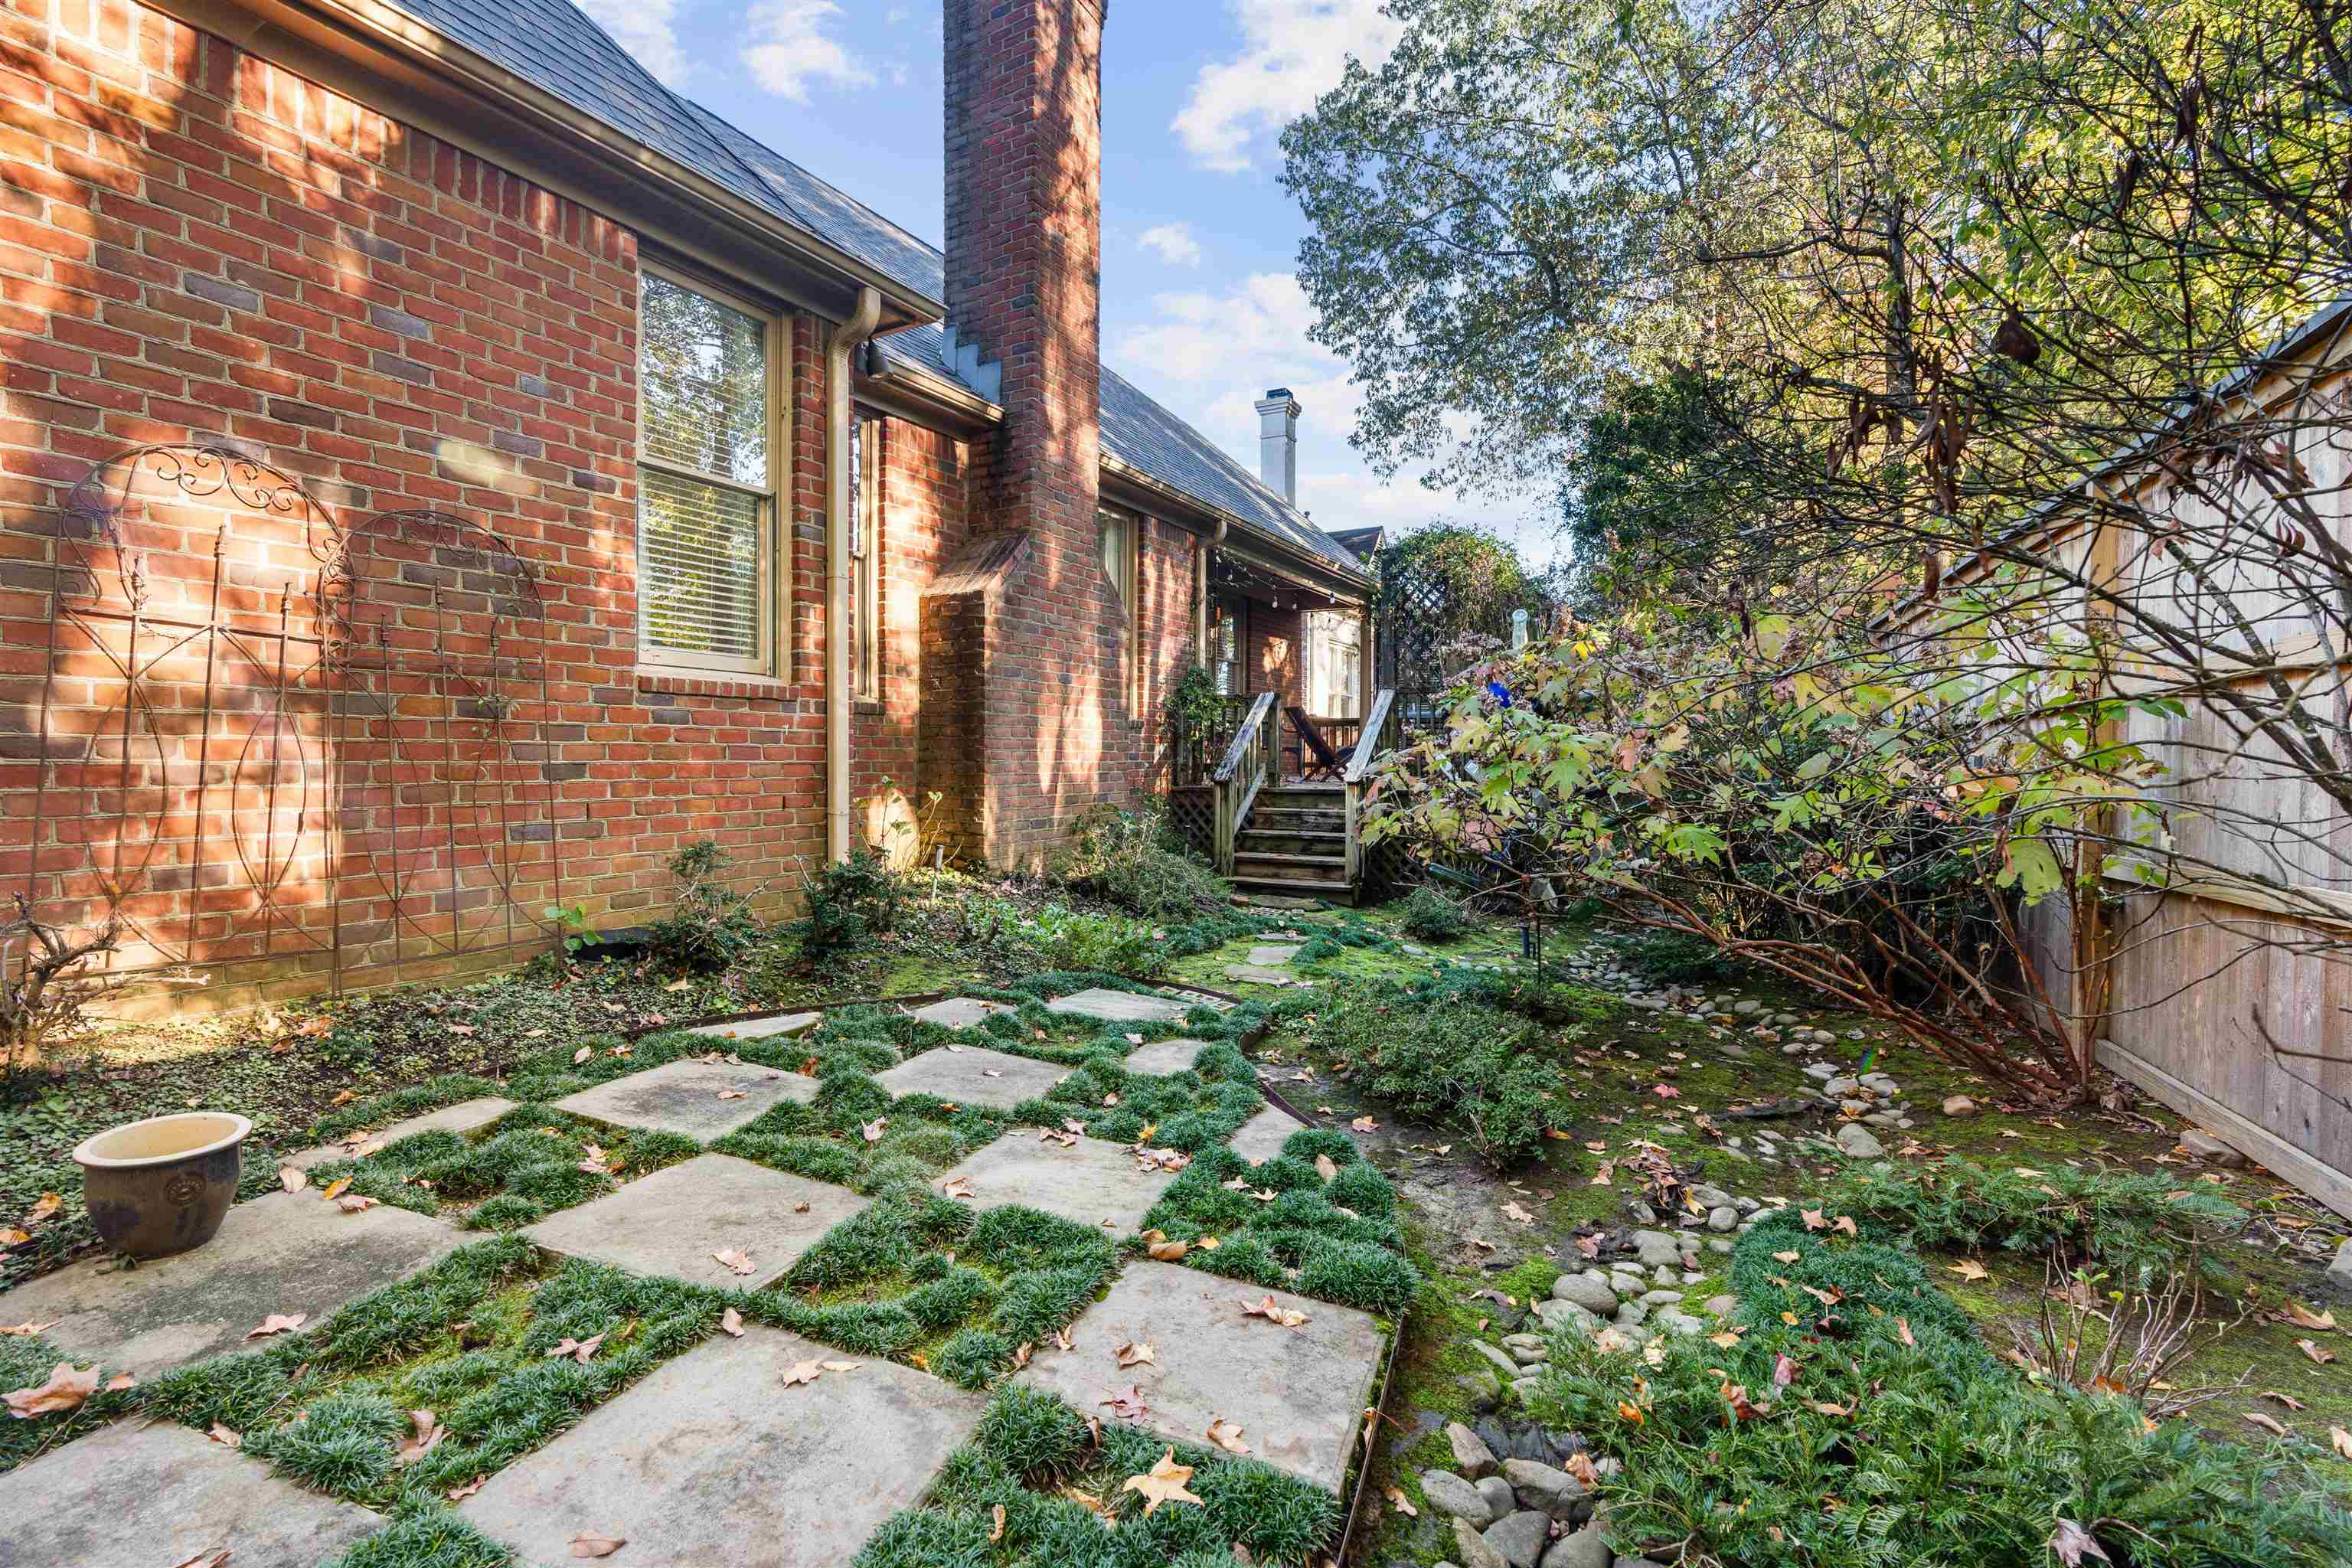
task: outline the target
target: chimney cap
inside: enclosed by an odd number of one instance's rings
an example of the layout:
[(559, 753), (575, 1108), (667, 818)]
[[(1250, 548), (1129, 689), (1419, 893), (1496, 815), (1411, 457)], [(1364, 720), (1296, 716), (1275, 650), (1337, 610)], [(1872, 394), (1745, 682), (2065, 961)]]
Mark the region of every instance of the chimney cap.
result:
[(1288, 398), (1293, 395), (1292, 390), (1286, 386), (1278, 386), (1267, 389), (1265, 395), (1267, 399)]

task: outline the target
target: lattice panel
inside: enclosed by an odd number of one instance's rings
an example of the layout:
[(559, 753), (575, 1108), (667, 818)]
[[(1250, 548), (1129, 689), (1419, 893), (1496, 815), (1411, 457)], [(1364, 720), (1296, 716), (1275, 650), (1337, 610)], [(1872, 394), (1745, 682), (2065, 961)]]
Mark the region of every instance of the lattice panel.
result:
[(1204, 858), (1212, 858), (1214, 852), (1214, 818), (1213, 792), (1206, 788), (1179, 788), (1169, 791), (1168, 812), (1170, 828), (1188, 847)]

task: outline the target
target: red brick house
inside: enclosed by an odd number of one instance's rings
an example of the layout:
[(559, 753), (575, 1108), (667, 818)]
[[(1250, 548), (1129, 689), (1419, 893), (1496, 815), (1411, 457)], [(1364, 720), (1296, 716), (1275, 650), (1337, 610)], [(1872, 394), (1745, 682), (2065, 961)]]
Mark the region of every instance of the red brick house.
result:
[(121, 965), (205, 976), (218, 1001), (513, 962), (551, 940), (551, 905), (621, 924), (667, 901), (667, 855), (709, 835), (781, 902), (804, 869), (863, 839), (907, 847), (889, 820), (935, 792), (947, 848), (1001, 867), (1035, 863), (1083, 809), (1171, 783), (1160, 711), (1168, 687), (1202, 649), (1227, 691), (1301, 702), (1301, 613), (1366, 610), (1366, 571), (1279, 489), (1297, 409), (1279, 389), (1265, 402), (1270, 487), (1098, 362), (1100, 0), (946, 0), (947, 247), (935, 250), (657, 82), (566, 0), (0, 0), (0, 677), (11, 721), (0, 726), (0, 868), (47, 919), (125, 921)]

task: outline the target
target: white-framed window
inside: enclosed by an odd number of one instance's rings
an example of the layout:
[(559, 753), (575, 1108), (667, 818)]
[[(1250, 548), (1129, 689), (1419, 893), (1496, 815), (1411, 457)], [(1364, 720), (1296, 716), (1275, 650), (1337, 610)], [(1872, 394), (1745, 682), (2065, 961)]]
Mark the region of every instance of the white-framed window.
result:
[(1238, 596), (1214, 595), (1211, 603), (1210, 660), (1219, 695), (1230, 697), (1246, 694), (1246, 675), (1243, 666), (1244, 601)]
[(639, 337), (638, 586), (641, 658), (649, 663), (736, 673), (775, 673), (778, 660), (782, 576), (777, 562), (778, 475), (782, 467), (777, 437), (777, 319), (706, 289), (648, 269), (642, 280)]
[(850, 587), (848, 625), (851, 652), (851, 689), (856, 700), (877, 700), (880, 694), (880, 609), (879, 574), (883, 514), (883, 425), (879, 420), (860, 416), (851, 425)]
[(1135, 604), (1135, 558), (1138, 531), (1136, 520), (1129, 514), (1109, 508), (1099, 508), (1098, 512), (1101, 567), (1117, 593), (1120, 603), (1131, 610)]

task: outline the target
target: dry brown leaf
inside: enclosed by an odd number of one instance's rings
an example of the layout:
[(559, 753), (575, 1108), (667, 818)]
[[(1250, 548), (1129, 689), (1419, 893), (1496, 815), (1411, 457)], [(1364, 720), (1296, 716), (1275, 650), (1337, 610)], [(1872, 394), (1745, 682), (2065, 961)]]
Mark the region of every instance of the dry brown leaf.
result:
[(1318, 1153), (1315, 1158), (1315, 1167), (1319, 1177), (1326, 1184), (1335, 1179), (1338, 1173), (1338, 1167), (1328, 1154)]
[(1244, 1317), (1256, 1316), (1286, 1328), (1297, 1328), (1308, 1321), (1308, 1315), (1302, 1311), (1278, 1306), (1269, 1294), (1255, 1304), (1244, 1298), (1238, 1298)]
[(308, 1184), (309, 1177), (304, 1170), (291, 1166), (280, 1167), (278, 1174), (283, 1191), (290, 1193), (301, 1190)]
[(1122, 1491), (1135, 1491), (1146, 1499), (1144, 1513), (1147, 1518), (1165, 1502), (1186, 1502), (1205, 1507), (1203, 1500), (1190, 1492), (1186, 1486), (1193, 1473), (1192, 1468), (1174, 1464), (1172, 1445), (1149, 1473), (1128, 1478), (1121, 1488)]
[(574, 1065), (583, 1064), (591, 1058), (594, 1053), (593, 1047), (583, 1046), (574, 1052), (572, 1059)]
[(434, 1412), (428, 1409), (415, 1409), (409, 1412), (413, 1426), (412, 1435), (400, 1445), (395, 1456), (395, 1465), (405, 1468), (422, 1458), (447, 1435), (446, 1428), (439, 1423)]
[(446, 1490), (444, 1495), (447, 1500), (455, 1502), (478, 1493), (485, 1484), (487, 1478), (485, 1474), (478, 1474), (472, 1480)]
[(1377, 1131), (1381, 1124), (1372, 1117), (1367, 1115), (1358, 1117), (1351, 1121), (1350, 1126), (1356, 1131), (1361, 1132), (1370, 1132)]
[(606, 1336), (603, 1332), (588, 1340), (580, 1341), (567, 1336), (556, 1346), (545, 1352), (550, 1359), (570, 1356), (582, 1365), (586, 1365)]
[(380, 1200), (374, 1198), (354, 1194), (346, 1194), (335, 1198), (336, 1206), (342, 1212), (348, 1214), (360, 1213), (379, 1205)]
[(242, 1436), (220, 1423), (215, 1422), (209, 1428), (207, 1436), (213, 1441), (233, 1449), (241, 1447)]
[(2103, 1562), (2113, 1562), (2087, 1530), (2074, 1521), (2059, 1516), (2055, 1521), (2056, 1528), (2047, 1544), (2050, 1550), (2069, 1568), (2079, 1568), (2085, 1554)]
[(1118, 1347), (1114, 1353), (1120, 1367), (1129, 1367), (1140, 1364), (1157, 1364), (1154, 1347), (1147, 1342), (1130, 1342)]
[(331, 1202), (341, 1194), (352, 1184), (352, 1177), (344, 1176), (334, 1180), (322, 1189), (320, 1194), (322, 1201)]
[(1855, 1221), (1849, 1215), (1838, 1215), (1832, 1222), (1832, 1230), (1858, 1238), (1858, 1231)]
[(99, 1367), (94, 1364), (87, 1369), (77, 1369), (66, 1361), (57, 1363), (45, 1384), (6, 1393), (5, 1399), (12, 1416), (22, 1419), (50, 1414), (65, 1414), (79, 1408), (99, 1387)]
[(844, 1373), (856, 1370), (861, 1366), (863, 1363), (836, 1361), (825, 1361), (820, 1364), (825, 1371)]
[(2284, 1438), (2291, 1436), (2290, 1430), (2274, 1418), (2263, 1412), (2242, 1412), (2242, 1419), (2279, 1437)]
[(731, 1306), (723, 1310), (720, 1322), (721, 1331), (731, 1337), (743, 1337), (745, 1331), (740, 1311)]
[(1149, 1256), (1155, 1260), (1172, 1262), (1181, 1259), (1189, 1250), (1188, 1243), (1177, 1240), (1161, 1240), (1149, 1245)]
[(1056, 1348), (1066, 1352), (1075, 1349), (1075, 1342), (1066, 1330), (1055, 1330), (1052, 1336)]
[(611, 1556), (627, 1543), (625, 1538), (602, 1536), (584, 1531), (576, 1533), (570, 1541), (570, 1554), (576, 1559), (599, 1559)]
[(261, 1324), (248, 1331), (244, 1337), (247, 1341), (299, 1330), (307, 1319), (307, 1313), (268, 1314)]
[(973, 1196), (973, 1192), (968, 1179), (958, 1177), (946, 1182), (941, 1188), (943, 1194), (950, 1198), (971, 1200)]
[(2352, 1461), (2352, 1432), (2340, 1426), (2331, 1426), (2329, 1429), (2330, 1441), (2340, 1457)]
[(720, 1100), (739, 1100), (746, 1098), (746, 1092), (737, 1089), (723, 1089), (717, 1092), (716, 1098)]
[(1982, 1265), (1972, 1260), (1964, 1260), (1960, 1263), (1948, 1267), (1948, 1271), (1958, 1274), (1964, 1279), (1972, 1282), (1980, 1281), (1990, 1278), (1989, 1271)]
[(1589, 1455), (1581, 1449), (1570, 1455), (1561, 1468), (1589, 1489), (1596, 1489), (1600, 1479), (1597, 1469)]
[(204, 1549), (174, 1564), (172, 1568), (226, 1568), (232, 1555), (232, 1549), (225, 1546)]
[(753, 1272), (755, 1266), (750, 1256), (739, 1248), (729, 1248), (711, 1255), (714, 1259), (739, 1276), (748, 1276)]
[(1097, 1403), (1112, 1406), (1115, 1415), (1121, 1418), (1134, 1420), (1141, 1418), (1150, 1409), (1138, 1384), (1131, 1384), (1123, 1391), (1113, 1391), (1108, 1397)]
[(1520, 1225), (1531, 1225), (1535, 1219), (1535, 1215), (1514, 1201), (1507, 1201), (1503, 1205), (1502, 1211), (1507, 1217)]
[(789, 1387), (803, 1384), (814, 1384), (820, 1377), (822, 1369), (819, 1363), (814, 1360), (799, 1362), (785, 1372), (781, 1380), (783, 1386)]
[(1401, 1513), (1409, 1518), (1418, 1517), (1418, 1511), (1400, 1488), (1391, 1483), (1384, 1489), (1384, 1495), (1389, 1502)]
[(1240, 1456), (1248, 1456), (1253, 1450), (1242, 1438), (1244, 1429), (1220, 1417), (1212, 1419), (1205, 1435), (1213, 1444), (1227, 1452)]
[(353, 1102), (359, 1098), (354, 1090), (346, 1089), (339, 1092), (328, 1101), (331, 1107), (338, 1107)]
[(1015, 1347), (1013, 1357), (1013, 1363), (1016, 1369), (1026, 1368), (1034, 1354), (1034, 1343), (1025, 1342)]
[(999, 1502), (992, 1508), (992, 1530), (987, 1539), (991, 1544), (1003, 1540), (1006, 1520), (1006, 1506)]
[(887, 1117), (877, 1119), (862, 1125), (861, 1130), (865, 1141), (870, 1143), (879, 1142), (887, 1127)]
[(2321, 1348), (2313, 1341), (2307, 1338), (2296, 1342), (2296, 1347), (2315, 1364), (2325, 1366), (2336, 1359), (2335, 1352)]
[(2334, 1331), (2337, 1326), (2331, 1310), (2314, 1313), (2290, 1300), (2284, 1308), (2282, 1315), (2285, 1321), (2297, 1327), (2324, 1331)]
[(0, 1326), (0, 1337), (29, 1337), (37, 1335), (54, 1325), (56, 1320), (37, 1323), (29, 1321), (8, 1326)]
[(1817, 1209), (1800, 1209), (1801, 1216), (1807, 1231), (1828, 1229), (1828, 1221), (1823, 1210)]

